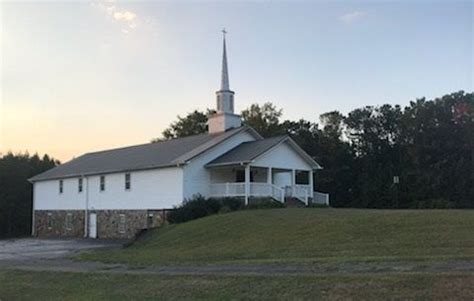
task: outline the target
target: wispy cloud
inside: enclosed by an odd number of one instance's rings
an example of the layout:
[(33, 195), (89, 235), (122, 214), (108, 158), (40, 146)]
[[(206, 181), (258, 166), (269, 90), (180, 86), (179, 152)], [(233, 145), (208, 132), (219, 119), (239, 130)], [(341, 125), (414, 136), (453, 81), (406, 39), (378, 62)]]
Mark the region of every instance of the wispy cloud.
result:
[(121, 27), (121, 33), (127, 34), (139, 27), (140, 19), (136, 13), (132, 11), (125, 9), (119, 5), (116, 0), (100, 0), (97, 2), (92, 3), (105, 12), (107, 16), (117, 22)]
[(345, 23), (352, 23), (367, 17), (368, 13), (363, 11), (352, 11), (354, 12), (347, 13), (339, 17), (339, 20)]

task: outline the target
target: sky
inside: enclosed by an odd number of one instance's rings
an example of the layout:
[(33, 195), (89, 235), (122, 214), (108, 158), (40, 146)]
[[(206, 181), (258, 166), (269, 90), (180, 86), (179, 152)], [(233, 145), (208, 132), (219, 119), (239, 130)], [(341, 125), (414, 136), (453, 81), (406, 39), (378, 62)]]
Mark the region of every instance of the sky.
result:
[(430, 99), (460, 90), (473, 91), (474, 9), (473, 1), (245, 1), (102, 1), (1, 2), (0, 71), (0, 152), (4, 154), (9, 151), (48, 154), (64, 162), (87, 152), (149, 142), (179, 116), (197, 109), (215, 108), (215, 91), (219, 89), (222, 49), (222, 28), (226, 28), (230, 86), (235, 93), (235, 104), (237, 113), (254, 103), (272, 102), (283, 111), (283, 118), (295, 120), (301, 118), (317, 122), (321, 113), (336, 110), (346, 113), (364, 105), (398, 104), (405, 106), (412, 100), (423, 97)]

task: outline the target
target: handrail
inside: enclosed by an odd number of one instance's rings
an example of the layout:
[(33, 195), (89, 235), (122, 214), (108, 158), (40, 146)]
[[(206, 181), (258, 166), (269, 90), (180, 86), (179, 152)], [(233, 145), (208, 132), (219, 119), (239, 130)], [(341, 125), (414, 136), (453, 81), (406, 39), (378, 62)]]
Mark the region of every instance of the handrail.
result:
[(309, 198), (310, 194), (310, 186), (305, 184), (298, 184), (294, 185), (295, 189), (293, 190), (292, 188), (292, 196), (297, 198), (303, 202), (307, 205), (308, 205)]
[[(284, 190), (281, 188), (273, 184), (261, 182), (251, 182), (249, 186), (249, 192), (250, 196), (261, 197), (271, 197), (280, 202), (284, 203)], [(226, 183), (214, 183), (210, 184), (210, 195), (214, 197), (224, 197), (245, 196), (245, 183), (241, 182), (228, 182)]]
[(321, 192), (314, 191), (313, 194), (313, 198), (312, 202), (318, 204), (323, 204), (329, 206), (329, 194), (325, 193), (321, 193)]

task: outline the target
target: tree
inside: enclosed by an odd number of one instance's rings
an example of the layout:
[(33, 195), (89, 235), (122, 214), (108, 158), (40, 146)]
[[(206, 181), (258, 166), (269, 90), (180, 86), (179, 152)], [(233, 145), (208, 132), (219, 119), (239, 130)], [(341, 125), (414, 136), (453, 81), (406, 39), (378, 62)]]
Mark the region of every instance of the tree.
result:
[(342, 135), (344, 127), (344, 117), (340, 112), (336, 111), (332, 111), (320, 115), (320, 121), (323, 126), (323, 131), (327, 137), (331, 137), (331, 138), (339, 140), (342, 139)]
[(413, 207), (430, 207), (436, 204), (444, 204), (448, 206), (474, 208), (474, 164), (474, 94), (461, 91), (429, 101), (423, 98), (410, 102), (409, 106), (404, 109), (401, 141), (404, 157), (402, 164), (404, 179), (406, 183), (405, 196), (409, 205)]
[(214, 113), (214, 111), (208, 109), (206, 113), (196, 110), (186, 115), (185, 117), (177, 116), (178, 120), (170, 124), (171, 125), (162, 132), (162, 138), (156, 138), (151, 141), (156, 142), (176, 138), (183, 137), (200, 134), (207, 133), (208, 127), (207, 128), (208, 115)]
[(280, 118), (282, 115), (282, 110), (277, 108), (270, 102), (266, 102), (261, 106), (258, 104), (253, 104), (248, 108), (242, 111), (241, 113), (243, 121), (243, 124), (252, 127), (264, 137), (269, 137), (284, 134), (284, 130), (280, 123)]
[(53, 167), (59, 164), (59, 161), (53, 159), (46, 155), (41, 158), (36, 154), (31, 157), (28, 153), (22, 154), (16, 154), (8, 153), (0, 158), (0, 237), (10, 237), (29, 234), (31, 229), (32, 199), (32, 185), (26, 180), (29, 178)]

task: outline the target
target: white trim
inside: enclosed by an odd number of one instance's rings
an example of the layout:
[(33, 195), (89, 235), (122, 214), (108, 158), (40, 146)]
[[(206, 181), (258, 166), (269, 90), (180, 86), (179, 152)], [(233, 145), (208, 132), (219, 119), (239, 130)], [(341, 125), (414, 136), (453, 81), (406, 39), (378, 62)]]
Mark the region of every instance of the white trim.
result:
[(33, 182), (32, 193), (32, 219), (31, 232), (31, 236), (35, 236), (35, 202), (35, 186)]
[(86, 195), (85, 199), (84, 218), (84, 237), (87, 238), (89, 234), (89, 215), (88, 211), (89, 201), (89, 179), (86, 175), (85, 180), (86, 178)]
[(248, 205), (249, 201), (250, 187), (249, 182), (250, 184), (250, 165), (246, 165), (245, 170), (245, 205)]

